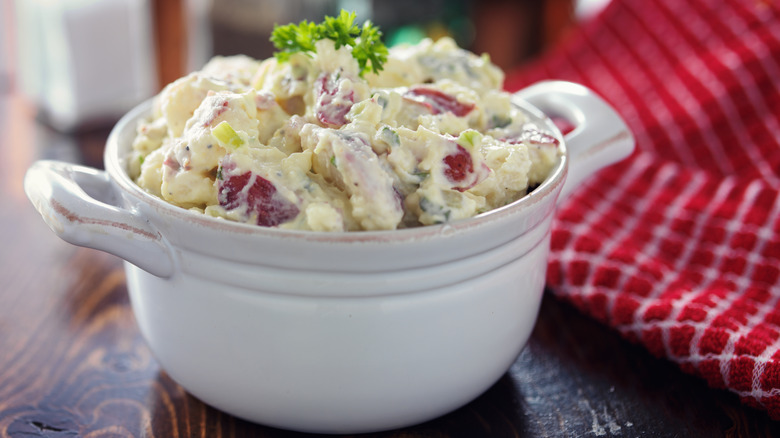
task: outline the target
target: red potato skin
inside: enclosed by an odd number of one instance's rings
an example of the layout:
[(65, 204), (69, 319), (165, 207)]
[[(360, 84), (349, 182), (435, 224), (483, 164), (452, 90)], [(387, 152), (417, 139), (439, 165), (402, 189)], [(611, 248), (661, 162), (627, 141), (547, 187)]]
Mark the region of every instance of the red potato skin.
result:
[(280, 195), (272, 182), (251, 172), (246, 172), (238, 175), (232, 175), (219, 182), (219, 199), (220, 205), (229, 210), (246, 205), (247, 214), (257, 213), (257, 225), (272, 227), (294, 219), (299, 213), (299, 208), (294, 204)]
[(455, 152), (446, 156), (443, 158), (444, 168), (443, 172), (445, 176), (453, 185), (452, 189), (462, 192), (467, 190), (473, 187), (483, 180), (489, 174), (490, 170), (484, 162), (480, 168), (475, 168), (474, 162), (470, 153), (462, 146), (457, 143)]
[(315, 82), (315, 90), (317, 97), (315, 112), (318, 121), (327, 127), (336, 128), (343, 126), (347, 123), (346, 115), (348, 114), (355, 100), (354, 92), (351, 91), (341, 96), (338, 95), (340, 90), (339, 85), (344, 79), (336, 79), (335, 73), (323, 73)]
[(427, 108), (432, 114), (436, 115), (449, 112), (459, 117), (463, 117), (469, 114), (475, 108), (474, 104), (460, 102), (453, 96), (442, 92), (436, 89), (424, 87), (413, 87), (404, 94), (405, 99), (421, 104)]

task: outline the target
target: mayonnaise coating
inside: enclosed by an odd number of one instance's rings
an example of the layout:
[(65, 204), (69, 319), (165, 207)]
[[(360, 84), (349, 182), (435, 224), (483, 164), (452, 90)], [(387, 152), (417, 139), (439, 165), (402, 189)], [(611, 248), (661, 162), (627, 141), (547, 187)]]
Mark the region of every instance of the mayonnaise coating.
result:
[(205, 67), (170, 84), (156, 97), (151, 117), (139, 124), (127, 171), (140, 187), (172, 204), (229, 220), (273, 227), (319, 231), (386, 230), (436, 224), (470, 217), (515, 201), (546, 179), (561, 154), (557, 139), (529, 122), (525, 114), (511, 103), (510, 94), (502, 90), (503, 73), (485, 57), (458, 48), (450, 38), (391, 48), (384, 70), (361, 77), (359, 67), (347, 47), (335, 48), (331, 40), (320, 40), (313, 55), (294, 54), (285, 63), (273, 58), (261, 61), (242, 56), (213, 58)]

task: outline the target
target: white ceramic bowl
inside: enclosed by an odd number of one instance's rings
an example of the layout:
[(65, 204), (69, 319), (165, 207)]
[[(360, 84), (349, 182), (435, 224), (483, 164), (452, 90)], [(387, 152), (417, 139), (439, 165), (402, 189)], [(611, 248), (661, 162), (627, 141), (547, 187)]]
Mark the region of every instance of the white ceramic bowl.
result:
[[(533, 192), (512, 204), (467, 220), (420, 228), (377, 232), (322, 233), (280, 230), (229, 222), (180, 209), (144, 192), (126, 175), (126, 160), (138, 120), (150, 111), (149, 101), (130, 112), (113, 130), (105, 151), (106, 172), (62, 162), (42, 161), (31, 166), (25, 178), (25, 191), (51, 229), (68, 242), (105, 251), (124, 258), (131, 303), (141, 331), (161, 365), (175, 381), (204, 402), (242, 418), (277, 427), (309, 432), (356, 433), (398, 428), (432, 419), (466, 404), (486, 390), (506, 372), (525, 344), (536, 321), (544, 284), (550, 225), (559, 195), (567, 193), (595, 170), (628, 156), (633, 149), (633, 138), (623, 121), (605, 102), (583, 86), (559, 81), (539, 83), (516, 94), (516, 104), (538, 117), (537, 122), (558, 137), (564, 152), (552, 175)], [(564, 137), (540, 111), (564, 117), (577, 127)]]

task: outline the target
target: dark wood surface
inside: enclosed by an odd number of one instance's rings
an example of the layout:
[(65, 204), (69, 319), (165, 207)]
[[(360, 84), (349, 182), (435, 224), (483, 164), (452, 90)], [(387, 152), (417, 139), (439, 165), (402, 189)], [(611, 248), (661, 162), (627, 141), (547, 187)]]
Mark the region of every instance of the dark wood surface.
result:
[[(34, 159), (53, 158), (99, 166), (107, 128), (75, 135), (58, 135), (33, 122), (33, 111), (16, 98), (0, 97), (0, 191), (3, 203), (0, 209), (0, 285), (0, 437), (296, 437), (305, 435), (269, 428), (243, 421), (208, 406), (186, 393), (161, 370), (139, 333), (129, 305), (121, 261), (111, 255), (66, 244), (51, 233), (26, 199), (21, 188), (24, 171)], [(366, 435), (373, 437), (780, 437), (780, 422), (772, 422), (765, 413), (743, 406), (733, 394), (708, 388), (703, 382), (679, 371), (673, 364), (655, 357), (547, 294), (532, 339), (509, 371), (486, 393), (468, 405), (439, 419), (402, 430)]]

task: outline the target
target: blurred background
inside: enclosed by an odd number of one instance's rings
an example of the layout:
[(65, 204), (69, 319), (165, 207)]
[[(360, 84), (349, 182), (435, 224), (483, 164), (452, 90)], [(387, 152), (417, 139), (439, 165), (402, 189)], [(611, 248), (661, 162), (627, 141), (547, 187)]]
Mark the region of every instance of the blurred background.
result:
[(341, 8), (356, 11), (359, 21), (370, 19), (382, 28), (386, 44), (413, 43), (425, 37), (451, 36), (463, 47), (478, 53), (487, 52), (496, 64), (506, 70), (519, 68), (566, 36), (568, 29), (598, 12), (609, 0), (269, 0), (0, 0), (0, 93), (4, 97), (0, 119), (5, 125), (13, 112), (24, 111), (53, 132), (78, 133), (110, 126), (131, 107), (157, 93), (164, 85), (189, 72), (198, 69), (213, 55), (245, 54), (260, 59), (271, 56), (272, 48), (268, 38), (275, 23), (283, 24), (303, 20), (320, 21), (323, 15), (335, 15)]

